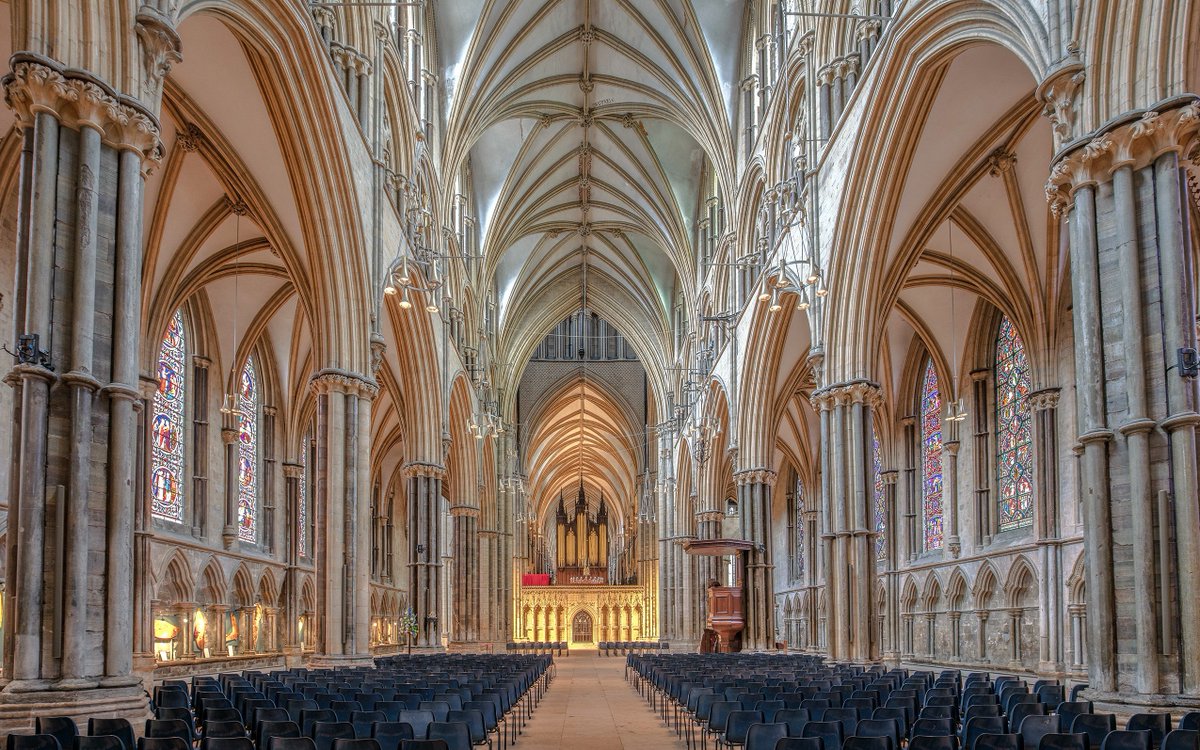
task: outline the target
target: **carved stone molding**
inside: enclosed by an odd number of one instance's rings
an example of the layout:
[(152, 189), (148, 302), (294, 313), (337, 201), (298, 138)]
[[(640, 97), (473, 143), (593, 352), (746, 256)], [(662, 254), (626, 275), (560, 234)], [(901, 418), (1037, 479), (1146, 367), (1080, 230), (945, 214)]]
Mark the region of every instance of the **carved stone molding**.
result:
[(480, 508), (476, 506), (466, 505), (452, 505), (449, 510), (452, 517), (456, 517), (479, 518), (480, 514)]
[(1200, 98), (1181, 104), (1176, 103), (1161, 111), (1150, 109), (1133, 121), (1126, 121), (1096, 135), (1086, 143), (1068, 153), (1053, 166), (1046, 187), (1047, 198), (1054, 213), (1058, 216), (1069, 207), (1072, 194), (1081, 187), (1106, 181), (1116, 169), (1126, 165), (1136, 169), (1149, 165), (1161, 155), (1174, 151), (1186, 156), (1194, 146), (1200, 127)]
[(14, 111), (19, 127), (33, 127), (37, 113), (48, 113), (70, 128), (92, 127), (100, 132), (105, 143), (115, 148), (135, 151), (145, 159), (158, 159), (160, 150), (158, 122), (138, 102), (117, 94), (104, 83), (82, 71), (63, 68), (49, 59), (27, 53), (17, 53), (13, 58), (13, 70), (3, 78), (6, 104)]
[(290, 479), (300, 479), (303, 475), (304, 467), (302, 464), (289, 462), (284, 462), (282, 465), (285, 478)]
[(739, 471), (734, 474), (734, 481), (737, 486), (741, 486), (751, 484), (761, 484), (770, 487), (774, 486), (778, 478), (777, 473), (773, 470), (765, 468), (757, 468)]

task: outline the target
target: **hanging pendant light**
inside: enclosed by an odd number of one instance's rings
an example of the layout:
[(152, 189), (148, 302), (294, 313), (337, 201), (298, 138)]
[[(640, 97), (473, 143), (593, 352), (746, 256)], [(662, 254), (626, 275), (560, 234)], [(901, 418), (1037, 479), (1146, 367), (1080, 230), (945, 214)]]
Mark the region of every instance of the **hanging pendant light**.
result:
[(776, 313), (782, 309), (782, 305), (779, 298), (779, 290), (777, 286), (771, 290), (770, 297), (770, 304), (768, 308), (769, 312)]

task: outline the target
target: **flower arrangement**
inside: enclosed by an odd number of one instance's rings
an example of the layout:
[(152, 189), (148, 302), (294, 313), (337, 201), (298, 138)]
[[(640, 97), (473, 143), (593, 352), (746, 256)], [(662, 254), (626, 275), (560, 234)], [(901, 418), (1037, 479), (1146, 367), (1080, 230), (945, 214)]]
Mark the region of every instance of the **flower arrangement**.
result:
[(406, 637), (408, 651), (411, 655), (412, 642), (418, 634), (418, 621), (413, 609), (409, 606), (397, 622), (397, 628), (399, 633), (403, 633)]

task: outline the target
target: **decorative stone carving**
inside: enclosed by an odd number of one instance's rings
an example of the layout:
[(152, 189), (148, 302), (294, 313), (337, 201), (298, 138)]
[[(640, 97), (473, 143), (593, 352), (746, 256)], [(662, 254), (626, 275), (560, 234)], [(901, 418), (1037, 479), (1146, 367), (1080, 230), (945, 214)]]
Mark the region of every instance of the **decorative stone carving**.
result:
[(142, 82), (142, 92), (156, 110), (160, 100), (163, 83), (173, 64), (182, 62), (182, 47), (180, 38), (175, 28), (173, 19), (167, 14), (151, 6), (143, 5), (139, 10), (135, 18), (135, 30), (141, 42), (143, 63), (145, 77)]
[(445, 466), (426, 462), (410, 462), (403, 467), (403, 474), (406, 478), (417, 477), (436, 479), (445, 479), (446, 475), (446, 470)]
[(144, 159), (155, 160), (160, 153), (158, 124), (148, 111), (132, 100), (121, 96), (86, 73), (63, 68), (49, 59), (27, 53), (19, 53), (13, 57), (13, 69), (3, 80), (6, 102), (14, 112), (20, 127), (32, 127), (38, 113), (43, 112), (53, 115), (65, 125), (72, 127), (90, 126), (99, 131), (104, 141), (114, 148), (132, 150), (142, 155)]
[(374, 381), (357, 374), (333, 369), (323, 369), (314, 375), (310, 382), (312, 389), (315, 394), (338, 392), (356, 395), (362, 398), (373, 399), (378, 392), (379, 388), (378, 384)]
[(198, 126), (193, 123), (187, 123), (183, 128), (176, 132), (176, 146), (186, 152), (196, 152), (199, 148), (204, 137)]
[(1124, 123), (1098, 134), (1085, 144), (1067, 154), (1053, 166), (1046, 187), (1046, 194), (1052, 210), (1057, 216), (1069, 207), (1073, 192), (1080, 187), (1106, 180), (1113, 170), (1126, 165), (1138, 169), (1148, 165), (1164, 153), (1174, 151), (1186, 154), (1193, 148), (1200, 128), (1200, 99), (1195, 99), (1188, 103), (1163, 111), (1149, 110), (1136, 120)]
[(1055, 140), (1055, 147), (1059, 148), (1071, 138), (1076, 119), (1075, 100), (1085, 79), (1084, 66), (1075, 57), (1056, 70), (1039, 85), (1036, 94), (1039, 100), (1043, 102), (1043, 113), (1051, 122)]
[(1043, 411), (1057, 408), (1060, 396), (1060, 388), (1047, 388), (1030, 393), (1027, 398), (1027, 402), (1034, 411)]
[(741, 486), (749, 484), (762, 484), (770, 487), (774, 486), (778, 478), (777, 473), (773, 470), (765, 468), (757, 468), (739, 471), (734, 474), (734, 481), (737, 486)]
[(987, 158), (988, 170), (990, 175), (994, 177), (999, 177), (1013, 170), (1017, 160), (1016, 154), (1002, 147), (993, 151)]

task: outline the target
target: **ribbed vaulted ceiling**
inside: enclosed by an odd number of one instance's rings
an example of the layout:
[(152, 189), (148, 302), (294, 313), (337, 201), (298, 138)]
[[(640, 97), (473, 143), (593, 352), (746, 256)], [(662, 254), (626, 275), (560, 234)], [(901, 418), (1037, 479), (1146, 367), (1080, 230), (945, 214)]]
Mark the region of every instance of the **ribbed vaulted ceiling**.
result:
[(733, 159), (731, 113), (744, 3), (736, 0), (442, 0), (437, 3), (437, 32), (448, 115), (443, 145), (446, 167), (456, 171), (469, 161), (487, 277), (495, 281), (501, 298), (501, 336), (509, 340), (545, 332), (525, 330), (578, 306), (581, 261), (587, 248), (589, 284), (636, 318), (645, 335), (663, 342), (672, 297), (681, 278), (691, 278), (693, 226), (705, 171), (727, 183)]

